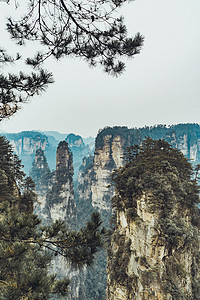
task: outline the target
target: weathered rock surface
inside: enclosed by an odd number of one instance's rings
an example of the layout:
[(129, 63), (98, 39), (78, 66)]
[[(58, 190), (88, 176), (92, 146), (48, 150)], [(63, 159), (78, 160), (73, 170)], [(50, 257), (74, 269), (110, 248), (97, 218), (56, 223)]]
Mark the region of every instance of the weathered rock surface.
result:
[[(35, 211), (42, 220), (43, 224), (50, 224), (56, 220), (60, 219), (66, 223), (70, 229), (75, 229), (77, 226), (77, 216), (76, 207), (74, 199), (73, 174), (73, 162), (72, 153), (66, 141), (61, 141), (57, 147), (56, 162), (56, 170), (52, 172), (49, 169), (43, 150), (40, 149), (36, 151), (35, 160), (31, 171), (31, 175), (35, 182), (38, 195), (38, 202), (35, 206)], [(83, 269), (80, 277), (80, 273), (78, 270), (74, 270), (71, 266), (63, 257), (55, 256), (52, 263), (51, 272), (55, 273), (59, 277), (66, 276), (71, 279), (70, 290), (68, 296), (68, 300), (85, 299), (84, 294), (85, 290), (84, 283), (85, 270)], [(64, 299), (61, 297), (55, 297), (52, 299)]]
[(49, 140), (47, 136), (39, 132), (33, 131), (23, 131), (19, 133), (8, 134), (4, 134), (8, 139), (12, 145), (14, 151), (22, 161), (22, 163), (24, 166), (24, 170), (26, 174), (29, 174), (29, 172), (32, 166), (33, 160), (34, 162), (36, 152), (38, 149), (42, 149), (44, 151), (47, 158), (49, 162), (49, 164), (51, 168), (55, 168), (55, 156), (56, 148), (49, 143)]
[(74, 179), (78, 178), (77, 177), (79, 168), (82, 163), (83, 158), (89, 156), (91, 153), (92, 152), (89, 146), (85, 144), (81, 136), (80, 136), (72, 133), (68, 135), (65, 140), (68, 144), (69, 147), (73, 154), (73, 159), (74, 175)]
[(49, 223), (56, 220), (60, 219), (66, 222), (71, 228), (76, 226), (76, 207), (74, 199), (73, 178), (73, 163), (72, 154), (68, 146), (67, 142), (64, 141), (59, 143), (57, 150), (56, 159), (56, 171), (51, 172), (48, 166), (46, 158), (43, 151), (41, 149), (37, 150), (34, 163), (30, 173), (32, 177), (36, 184), (36, 190), (38, 194), (38, 199), (39, 207), (37, 204), (37, 212), (44, 222)]
[(99, 211), (107, 212), (109, 213), (111, 209), (111, 199), (114, 193), (113, 187), (109, 188), (110, 180), (110, 175), (112, 174), (113, 170), (123, 166), (124, 162), (123, 157), (127, 147), (135, 144), (140, 145), (146, 136), (155, 139), (164, 139), (168, 142), (175, 148), (179, 149), (194, 164), (200, 164), (200, 126), (197, 124), (180, 124), (171, 126), (160, 125), (152, 127), (146, 127), (138, 129), (129, 129), (126, 127), (115, 127), (111, 128), (109, 127), (99, 132), (96, 138), (93, 162), (90, 156), (90, 163), (83, 163), (78, 176), (79, 187), (78, 188), (78, 200), (84, 207), (84, 202), (91, 203), (91, 207)]
[(199, 236), (200, 220), (197, 208), (195, 204), (199, 202), (198, 191), (195, 183), (190, 177), (190, 167), (183, 156), (163, 143), (150, 144), (142, 148), (142, 154), (119, 172), (115, 180), (116, 188), (116, 194), (113, 199), (113, 206), (116, 212), (115, 228), (111, 238), (107, 269), (108, 275), (107, 300), (126, 300), (130, 299), (141, 300), (147, 299), (152, 300), (166, 300), (181, 299), (190, 300), (199, 299), (200, 295), (199, 290), (200, 278), (199, 257), (200, 241)]

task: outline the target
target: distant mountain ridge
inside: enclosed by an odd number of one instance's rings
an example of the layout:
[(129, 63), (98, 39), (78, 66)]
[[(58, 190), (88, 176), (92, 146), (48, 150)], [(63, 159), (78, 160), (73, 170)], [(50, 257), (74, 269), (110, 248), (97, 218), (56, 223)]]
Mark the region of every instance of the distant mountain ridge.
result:
[[(94, 146), (94, 138), (90, 137), (85, 139), (86, 143), (84, 143), (84, 139), (80, 136), (72, 133), (70, 134), (62, 134), (56, 131), (37, 131), (34, 130), (30, 131), (24, 131), (17, 133), (11, 133), (1, 132), (11, 143), (15, 152), (19, 157), (22, 161), (24, 168), (25, 173), (28, 175), (35, 157), (35, 154), (38, 149), (42, 149), (46, 155), (47, 159), (50, 169), (55, 169), (56, 165), (56, 150), (58, 145), (60, 141), (67, 140), (70, 144), (69, 146), (72, 151), (73, 155), (74, 165), (74, 173), (76, 178), (79, 168), (82, 163), (82, 159), (86, 156), (92, 154), (92, 149)], [(81, 142), (73, 144), (73, 139), (77, 141), (78, 140)], [(90, 145), (86, 145), (89, 141)]]

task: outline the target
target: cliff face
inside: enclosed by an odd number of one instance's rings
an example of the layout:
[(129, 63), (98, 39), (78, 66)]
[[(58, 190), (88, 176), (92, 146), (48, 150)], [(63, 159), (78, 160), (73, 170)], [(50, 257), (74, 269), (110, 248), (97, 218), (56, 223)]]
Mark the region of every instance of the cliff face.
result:
[(141, 153), (128, 165), (115, 174), (114, 179), (116, 187), (116, 194), (112, 199), (113, 207), (116, 212), (115, 226), (110, 245), (107, 269), (108, 275), (107, 296), (108, 300), (148, 299), (161, 300), (184, 299), (191, 300), (200, 298), (198, 286), (200, 282), (199, 255), (200, 241), (199, 237), (200, 219), (195, 204), (199, 202), (197, 186), (191, 178), (191, 167), (181, 153), (171, 148), (164, 142), (153, 142), (149, 140), (143, 147)]
[(35, 182), (37, 195), (37, 201), (34, 206), (34, 210), (35, 212), (44, 223), (48, 223), (49, 222), (48, 213), (48, 209), (46, 201), (46, 197), (49, 190), (50, 189), (52, 189), (53, 178), (53, 174), (50, 170), (43, 150), (39, 148), (36, 152), (35, 157), (30, 173), (30, 175), (34, 182)]
[[(117, 127), (117, 129), (109, 128), (104, 131), (100, 132), (96, 139), (94, 156), (92, 161), (90, 157), (90, 164), (83, 165), (80, 171), (78, 179), (79, 185), (79, 200), (84, 206), (84, 201), (90, 203), (93, 209), (100, 211), (106, 214), (110, 215), (111, 211), (111, 204), (110, 199), (112, 198), (114, 191), (112, 187), (109, 188), (110, 182), (110, 177), (114, 169), (118, 168), (123, 165), (123, 154), (126, 147), (132, 144), (137, 143), (141, 140), (140, 137), (137, 137), (138, 131), (136, 130), (132, 135), (126, 127), (120, 128)], [(86, 196), (84, 199), (84, 194)]]
[[(92, 153), (92, 151), (89, 146), (90, 145), (85, 144), (81, 136), (73, 134), (60, 134), (57, 132), (47, 132), (27, 131), (23, 131), (19, 133), (15, 133), (11, 134), (7, 133), (4, 134), (8, 139), (12, 145), (14, 151), (22, 161), (24, 168), (25, 173), (28, 174), (32, 166), (33, 160), (34, 162), (36, 151), (41, 148), (44, 151), (48, 161), (49, 167), (54, 170), (56, 166), (56, 155), (57, 147), (62, 137), (63, 139), (67, 136), (66, 140), (70, 149), (72, 152), (73, 156), (74, 178), (77, 178), (78, 170), (82, 162), (82, 160), (86, 155), (86, 157)], [(92, 137), (89, 141), (93, 141)]]
[[(182, 207), (178, 207), (168, 217), (168, 222), (165, 218), (161, 221), (165, 222), (171, 232), (174, 245), (172, 249), (170, 249), (164, 238), (165, 234), (160, 227), (160, 210), (151, 214), (152, 195), (144, 194), (141, 198), (137, 200), (137, 218), (130, 220), (127, 217), (128, 211), (126, 210), (117, 214), (117, 225), (113, 234), (111, 242), (112, 246), (110, 252), (107, 268), (108, 275), (107, 296), (107, 300), (150, 299), (166, 300), (169, 299), (199, 299), (194, 296), (194, 289), (196, 289), (199, 283), (199, 274), (195, 274), (195, 279), (192, 275), (195, 268), (198, 268), (198, 255), (199, 247), (198, 230), (191, 225), (191, 214), (187, 209), (183, 212)], [(178, 222), (174, 220), (178, 217)]]
[(113, 169), (118, 168), (122, 166), (123, 160), (122, 156), (123, 154), (123, 144), (121, 136), (112, 137), (112, 135), (106, 135), (103, 139), (103, 148), (96, 149), (94, 157), (93, 167), (94, 175), (95, 173), (94, 179), (91, 186), (92, 200), (92, 205), (95, 209), (102, 210), (110, 210), (110, 202), (109, 200), (114, 191), (108, 188), (111, 173)]
[(89, 156), (91, 153), (91, 151), (88, 145), (85, 145), (81, 136), (71, 133), (66, 137), (65, 141), (68, 143), (69, 147), (73, 154), (73, 155), (74, 176), (75, 180), (77, 177), (79, 168), (82, 163), (83, 158)]
[(71, 152), (68, 147), (67, 143), (65, 141), (60, 143), (57, 149), (56, 160), (56, 171), (51, 172), (48, 166), (46, 158), (43, 151), (41, 149), (37, 150), (34, 163), (30, 173), (32, 177), (36, 184), (36, 190), (38, 194), (38, 201), (39, 205), (36, 205), (36, 211), (38, 215), (42, 218), (43, 222), (50, 223), (55, 220), (60, 219), (66, 222), (70, 227), (75, 226), (76, 220), (76, 208), (74, 200), (73, 179), (73, 161)]
[(61, 219), (65, 221), (71, 228), (76, 225), (76, 209), (74, 200), (73, 177), (73, 161), (72, 154), (68, 146), (67, 142), (64, 141), (59, 143), (57, 150), (56, 159), (56, 164), (55, 181), (51, 191), (47, 194), (47, 201), (51, 220)]
[(53, 168), (55, 163), (55, 158), (53, 159), (51, 158), (55, 157), (55, 153), (56, 149), (50, 145), (49, 141), (47, 136), (39, 132), (33, 131), (24, 131), (19, 133), (13, 134), (5, 134), (5, 135), (8, 139), (12, 145), (14, 151), (22, 161), (24, 168), (25, 173), (28, 174), (32, 166), (32, 164), (34, 160), (36, 152), (38, 149), (42, 149), (45, 153), (50, 163), (51, 168)]
[[(191, 160), (193, 164), (200, 164), (200, 126), (196, 124), (180, 124), (178, 125), (168, 127), (163, 125), (152, 127), (147, 127), (139, 129), (129, 129), (126, 127), (119, 127), (107, 128), (101, 131), (96, 138), (94, 155), (93, 160), (88, 166), (83, 166), (80, 170), (78, 178), (79, 186), (79, 201), (84, 205), (83, 195), (86, 195), (85, 200), (86, 202), (91, 203), (91, 207), (100, 211), (105, 211), (109, 212), (111, 209), (110, 201), (114, 193), (114, 189), (107, 187), (110, 183), (110, 176), (114, 169), (124, 166), (124, 161), (123, 157), (127, 147), (136, 144), (140, 146), (145, 137), (149, 137), (153, 139), (164, 139), (168, 142), (175, 148), (179, 149), (187, 158)], [(83, 184), (84, 181), (87, 184)]]
[[(94, 156), (84, 160), (78, 176), (78, 186), (75, 192), (78, 212), (78, 219), (80, 224), (83, 224), (87, 218), (87, 214), (83, 211), (90, 213), (94, 210), (100, 210), (105, 226), (109, 226), (109, 222), (111, 215), (111, 200), (114, 194), (114, 190), (113, 187), (109, 188), (110, 182), (110, 176), (114, 169), (121, 167), (125, 164), (123, 157), (127, 147), (135, 144), (140, 145), (145, 138), (149, 136), (154, 139), (158, 139), (163, 138), (175, 147), (182, 151), (182, 152), (188, 159), (192, 159), (193, 164), (200, 164), (200, 126), (196, 124), (180, 124), (173, 126), (165, 126), (161, 125), (153, 127), (148, 127), (137, 129), (129, 129), (126, 127), (121, 127), (105, 128), (104, 130), (100, 131), (96, 138)], [(99, 269), (101, 274), (105, 272), (102, 261), (99, 264)], [(96, 286), (94, 281), (93, 286)], [(92, 290), (92, 285), (90, 287)]]
[[(31, 171), (31, 175), (36, 184), (36, 189), (38, 196), (38, 202), (35, 206), (35, 211), (44, 224), (50, 224), (56, 220), (60, 219), (68, 225), (70, 229), (75, 229), (77, 225), (76, 205), (74, 199), (73, 176), (73, 160), (71, 151), (68, 146), (67, 142), (63, 141), (58, 144), (56, 158), (56, 171), (51, 172), (48, 166), (43, 150), (40, 149), (36, 151), (35, 161), (34, 162)], [(69, 300), (80, 299), (84, 293), (84, 289), (83, 285), (84, 279), (84, 269), (82, 272), (82, 276), (79, 275), (79, 271), (73, 269), (69, 263), (64, 258), (59, 256), (55, 256), (52, 262), (50, 272), (57, 274), (58, 278), (62, 278), (64, 275), (71, 279), (70, 290), (68, 297)], [(62, 299), (59, 297), (54, 297), (54, 299)]]

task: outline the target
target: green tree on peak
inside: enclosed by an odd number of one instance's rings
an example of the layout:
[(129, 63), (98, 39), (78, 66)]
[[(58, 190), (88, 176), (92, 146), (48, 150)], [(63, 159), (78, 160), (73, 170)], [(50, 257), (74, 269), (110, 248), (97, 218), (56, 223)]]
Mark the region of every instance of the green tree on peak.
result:
[[(178, 182), (180, 183), (175, 190), (179, 195), (179, 200), (186, 204), (191, 205), (199, 202), (198, 191), (198, 187), (195, 180), (192, 166), (182, 153), (182, 152), (174, 148), (164, 140), (153, 140), (150, 138), (146, 138), (140, 147), (136, 146), (128, 148), (125, 153), (125, 158), (128, 162), (125, 166), (113, 172), (112, 179), (118, 192), (122, 197), (127, 196), (131, 203), (133, 196), (141, 195), (145, 191), (150, 191), (155, 194), (161, 185), (162, 177), (165, 182), (169, 181), (170, 186)], [(117, 197), (113, 197), (113, 201), (115, 201)], [(119, 202), (117, 202), (120, 206)]]

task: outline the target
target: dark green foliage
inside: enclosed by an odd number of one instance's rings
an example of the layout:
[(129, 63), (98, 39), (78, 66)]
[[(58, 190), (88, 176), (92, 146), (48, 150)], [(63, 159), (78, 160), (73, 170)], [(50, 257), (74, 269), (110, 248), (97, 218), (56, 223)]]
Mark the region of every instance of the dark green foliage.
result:
[(41, 51), (35, 54), (35, 58), (27, 58), (26, 63), (35, 67), (39, 65), (50, 56), (59, 59), (66, 56), (72, 56), (81, 57), (88, 61), (90, 66), (94, 66), (98, 65), (103, 66), (106, 73), (119, 74), (125, 69), (125, 64), (121, 61), (121, 57), (133, 57), (140, 52), (143, 41), (143, 37), (138, 33), (132, 38), (127, 37), (127, 32), (123, 17), (114, 17), (115, 10), (123, 4), (127, 0), (121, 1), (98, 1), (92, 2), (88, 1), (82, 2), (68, 2), (62, 1), (46, 2), (30, 0), (27, 13), (19, 22), (9, 18), (7, 25), (7, 29), (13, 38), (19, 45), (23, 45), (28, 41), (40, 41), (44, 46), (44, 52)]
[(124, 148), (127, 146), (134, 145), (132, 144), (140, 143), (142, 140), (140, 136), (140, 133), (138, 129), (128, 129), (127, 127), (123, 126), (124, 127), (116, 126), (114, 127), (106, 127), (98, 132), (98, 134), (95, 141), (95, 149), (102, 149), (104, 145), (104, 137), (109, 136), (111, 136), (110, 141), (110, 145), (112, 141), (116, 136), (120, 136), (125, 142)]
[(44, 300), (49, 298), (51, 294), (57, 293), (60, 295), (65, 295), (68, 289), (69, 280), (65, 279), (57, 281), (54, 275), (48, 275), (48, 268), (51, 261), (52, 254), (64, 256), (68, 260), (76, 267), (82, 267), (84, 264), (91, 265), (97, 251), (102, 245), (102, 239), (103, 233), (100, 229), (101, 223), (100, 217), (98, 213), (92, 215), (92, 217), (85, 227), (78, 231), (70, 231), (63, 222), (56, 221), (52, 226), (42, 227), (39, 218), (33, 214), (33, 202), (35, 199), (34, 184), (30, 177), (26, 178), (21, 169), (20, 163), (13, 154), (11, 147), (5, 138), (0, 137), (0, 152), (1, 156), (0, 167), (0, 175), (2, 180), (0, 186), (0, 285), (0, 299), (4, 300), (11, 299), (17, 300), (22, 299)]
[[(0, 74), (0, 121), (5, 118), (7, 118), (13, 115), (19, 109), (21, 104), (28, 101), (30, 97), (31, 97), (45, 91), (48, 84), (53, 83), (52, 74), (44, 70), (40, 70), (37, 74), (32, 72), (29, 76), (21, 72), (18, 75), (9, 73), (7, 76)], [(5, 63), (5, 61), (0, 61), (0, 65)]]
[[(179, 150), (175, 149), (164, 140), (154, 140), (147, 138), (140, 147), (132, 147), (128, 149), (126, 154), (128, 163), (124, 167), (114, 171), (112, 178), (116, 188), (116, 194), (111, 201), (115, 212), (123, 211), (128, 221), (134, 222), (140, 229), (141, 221), (137, 214), (137, 206), (141, 199), (147, 202), (148, 213), (154, 214), (154, 219), (155, 223), (154, 230), (159, 233), (154, 236), (158, 247), (163, 246), (166, 254), (162, 259), (162, 278), (159, 277), (157, 271), (149, 267), (145, 257), (136, 257), (139, 265), (145, 267), (145, 271), (141, 271), (140, 278), (143, 286), (151, 287), (151, 282), (155, 280), (160, 282), (164, 292), (172, 295), (172, 299), (199, 299), (199, 290), (197, 287), (199, 284), (199, 227), (200, 221), (199, 212), (197, 206), (199, 202), (199, 189), (195, 180), (192, 166), (185, 157)], [(123, 242), (123, 238), (117, 229), (113, 232), (112, 241), (119, 246), (116, 252), (108, 254), (114, 256), (110, 261), (110, 269), (112, 269), (112, 278), (116, 281), (122, 284), (127, 276), (126, 269), (122, 269), (120, 277), (114, 265), (121, 265), (118, 262), (125, 252)], [(191, 279), (193, 287), (192, 292), (192, 296), (183, 288), (182, 281), (187, 280), (188, 272), (188, 266), (185, 265), (184, 254), (189, 253), (193, 260)], [(131, 287), (134, 292), (134, 282)], [(127, 267), (129, 259), (125, 266)], [(130, 280), (128, 277), (127, 284)]]
[[(99, 229), (102, 223), (100, 218), (100, 214), (96, 212), (91, 215), (91, 220), (87, 222), (85, 227), (78, 231), (73, 231), (68, 229), (63, 221), (55, 221), (52, 225), (47, 227), (43, 227), (42, 231), (46, 238), (40, 240), (43, 244), (44, 242), (46, 246), (54, 252), (63, 256), (70, 261), (76, 267), (81, 267), (86, 264), (90, 266), (93, 262), (95, 254), (102, 245), (102, 231)], [(56, 246), (57, 248), (55, 249), (51, 246)]]
[[(20, 46), (25, 44), (28, 41), (39, 41), (44, 47), (44, 51), (37, 52), (34, 57), (26, 59), (25, 63), (32, 66), (33, 68), (38, 67), (38, 72), (33, 72), (27, 75), (22, 72), (18, 74), (7, 73), (9, 75), (0, 74), (0, 121), (13, 115), (19, 109), (21, 104), (28, 101), (30, 97), (39, 94), (45, 90), (48, 84), (53, 83), (52, 74), (40, 68), (41, 64), (51, 56), (57, 59), (67, 56), (80, 57), (87, 61), (90, 66), (100, 65), (104, 68), (105, 72), (117, 75), (122, 73), (125, 68), (125, 64), (121, 61), (121, 57), (133, 57), (140, 52), (144, 38), (138, 33), (129, 39), (123, 17), (116, 17), (114, 13), (116, 9), (128, 0), (120, 1), (103, 1), (97, 0), (93, 2), (88, 1), (82, 2), (73, 2), (65, 3), (65, 0), (50, 2), (52, 1), (32, 0), (27, 2), (27, 12), (19, 21), (9, 18), (7, 24), (7, 29), (11, 36)], [(11, 57), (4, 49), (0, 48), (0, 66), (10, 64), (19, 60), (22, 57), (17, 52), (16, 57)], [(24, 7), (21, 12), (24, 14)]]
[[(192, 166), (187, 160), (181, 152), (171, 147), (165, 140), (158, 140), (154, 141), (149, 138), (147, 138), (143, 143), (138, 154), (132, 161), (128, 163), (122, 168), (114, 172), (112, 176), (112, 179), (120, 196), (123, 197), (123, 202), (127, 199), (128, 203), (135, 197), (139, 196), (146, 191), (150, 191), (161, 201), (173, 199), (172, 191), (167, 187), (169, 183), (172, 185), (174, 192), (178, 194), (180, 200), (189, 205), (192, 203), (198, 203), (198, 189), (196, 183), (191, 179), (192, 173)], [(170, 202), (165, 201), (165, 206)], [(118, 206), (123, 205), (123, 203), (118, 203)], [(126, 207), (130, 204), (125, 204)]]
[(39, 245), (32, 244), (30, 240), (38, 237), (37, 229), (36, 229), (40, 222), (37, 217), (32, 214), (23, 213), (9, 207), (8, 203), (2, 203), (0, 213), (1, 217), (0, 228), (1, 233), (0, 248), (0, 279), (1, 283), (0, 288), (0, 299), (23, 299), (23, 297), (28, 297), (28, 299), (46, 299), (51, 291), (51, 288), (54, 282), (53, 276), (47, 276), (47, 268), (50, 262), (50, 256), (41, 252)]
[(59, 296), (65, 296), (68, 291), (70, 282), (68, 279), (64, 278), (60, 280), (56, 282), (56, 283), (53, 288), (53, 292), (51, 293), (56, 294)]
[[(111, 261), (113, 278), (116, 282), (121, 284), (127, 287), (133, 281), (129, 277), (127, 273), (127, 268), (131, 253), (130, 248), (131, 241), (125, 239), (125, 236), (116, 231), (115, 231), (112, 237), (113, 242), (117, 245), (117, 251), (113, 252), (112, 255), (112, 259)], [(112, 247), (112, 245), (109, 246)]]

